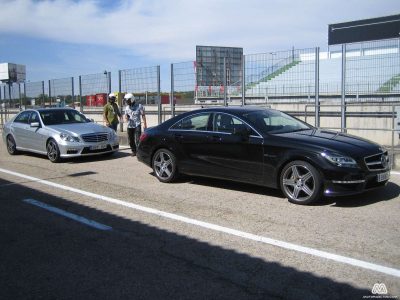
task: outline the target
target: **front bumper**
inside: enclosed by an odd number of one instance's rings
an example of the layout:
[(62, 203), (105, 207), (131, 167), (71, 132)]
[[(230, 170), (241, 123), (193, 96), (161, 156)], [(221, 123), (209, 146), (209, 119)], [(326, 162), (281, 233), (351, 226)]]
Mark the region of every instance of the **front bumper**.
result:
[(324, 196), (343, 196), (357, 194), (361, 193), (365, 191), (385, 186), (389, 180), (390, 176), (390, 168), (388, 168), (383, 170), (371, 172), (367, 172), (360, 170), (356, 170), (350, 173), (342, 174), (335, 174), (334, 178), (324, 179)]
[(90, 143), (73, 143), (59, 144), (60, 157), (64, 158), (68, 158), (84, 156), (100, 155), (102, 154), (114, 152), (119, 149), (119, 142), (111, 142), (113, 143), (107, 142), (109, 143), (96, 143), (98, 144)]

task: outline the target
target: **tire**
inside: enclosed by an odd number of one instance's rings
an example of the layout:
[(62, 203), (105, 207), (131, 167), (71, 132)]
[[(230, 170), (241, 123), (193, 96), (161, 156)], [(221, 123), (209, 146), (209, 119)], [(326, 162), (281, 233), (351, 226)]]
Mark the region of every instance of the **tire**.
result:
[(317, 169), (307, 162), (298, 160), (297, 161), (293, 161), (287, 164), (283, 169), (280, 176), (280, 186), (282, 191), (290, 202), (297, 204), (309, 204), (318, 201), (321, 195), (322, 185), (320, 174)]
[(14, 155), (18, 153), (17, 149), (16, 148), (16, 144), (15, 140), (11, 134), (10, 133), (7, 137), (6, 142), (7, 146), (7, 150), (10, 155)]
[(158, 180), (165, 183), (169, 183), (175, 181), (178, 176), (177, 166), (176, 161), (175, 155), (170, 151), (166, 149), (160, 149), (156, 151), (153, 157), (152, 164), (153, 170)]
[(50, 161), (54, 163), (60, 162), (61, 160), (59, 148), (56, 141), (52, 139), (48, 141), (46, 149), (47, 149), (47, 156)]

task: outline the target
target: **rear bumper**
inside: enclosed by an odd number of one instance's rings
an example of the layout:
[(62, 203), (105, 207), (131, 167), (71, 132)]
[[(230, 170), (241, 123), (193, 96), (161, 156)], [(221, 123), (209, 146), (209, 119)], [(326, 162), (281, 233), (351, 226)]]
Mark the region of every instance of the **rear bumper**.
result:
[(139, 146), (139, 148), (136, 155), (137, 155), (138, 162), (139, 161), (151, 167), (151, 157), (148, 153), (141, 150)]

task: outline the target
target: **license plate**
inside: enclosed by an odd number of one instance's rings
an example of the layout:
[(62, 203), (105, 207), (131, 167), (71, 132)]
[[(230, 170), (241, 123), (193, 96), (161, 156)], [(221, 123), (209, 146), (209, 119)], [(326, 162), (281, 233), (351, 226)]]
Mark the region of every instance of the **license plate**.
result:
[(103, 144), (101, 145), (91, 146), (90, 149), (93, 150), (101, 150), (107, 148), (107, 144)]
[(387, 172), (383, 173), (377, 174), (377, 182), (380, 182), (388, 180), (390, 177), (390, 172)]

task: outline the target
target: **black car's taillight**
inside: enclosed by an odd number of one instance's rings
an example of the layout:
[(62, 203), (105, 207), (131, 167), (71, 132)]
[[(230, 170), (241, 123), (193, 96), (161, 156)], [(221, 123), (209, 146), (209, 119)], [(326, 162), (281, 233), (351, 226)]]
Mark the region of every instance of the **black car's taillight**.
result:
[(139, 139), (141, 143), (142, 142), (145, 141), (149, 136), (147, 133), (142, 133)]

